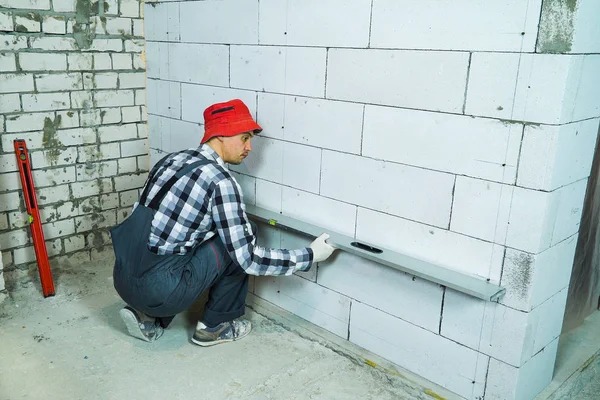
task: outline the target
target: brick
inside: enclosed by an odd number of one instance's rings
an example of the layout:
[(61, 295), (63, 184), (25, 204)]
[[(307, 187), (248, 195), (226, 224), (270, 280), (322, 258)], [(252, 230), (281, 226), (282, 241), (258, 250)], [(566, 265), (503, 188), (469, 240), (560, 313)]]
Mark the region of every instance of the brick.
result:
[(27, 48), (27, 38), (23, 36), (11, 36), (10, 40), (5, 39), (0, 41), (0, 51), (9, 50), (18, 50)]
[[(112, 204), (115, 200), (113, 199), (118, 197), (116, 193), (111, 193), (107, 195), (94, 196), (87, 198), (81, 202), (79, 207), (80, 215), (83, 215), (91, 213), (95, 213), (111, 208)], [(109, 184), (108, 180), (104, 180), (106, 185)], [(105, 204), (105, 201), (109, 203), (110, 204)], [(112, 188), (112, 184), (110, 187)]]
[[(378, 50), (329, 49), (326, 98), (346, 100), (426, 110), (460, 113), (463, 107), (469, 57), (468, 53), (426, 51)], [(390, 90), (389, 83), (394, 81), (394, 90)], [(438, 94), (444, 92), (444, 97)]]
[(560, 126), (526, 126), (523, 141), (519, 164), (518, 186), (549, 191), (589, 176), (594, 152), (594, 146), (598, 131), (598, 118)]
[(278, 183), (282, 183), (283, 169), (283, 154), (284, 142), (258, 136), (253, 139), (254, 150), (246, 160), (238, 166), (230, 165), (231, 170), (274, 182)]
[(133, 19), (133, 35), (139, 37), (144, 37), (144, 19)]
[(119, 80), (121, 89), (134, 88), (142, 88), (146, 87), (146, 80), (145, 73), (141, 72), (136, 73), (119, 73)]
[[(119, 200), (118, 193), (107, 193), (109, 194), (104, 194), (100, 196), (100, 202), (102, 209), (106, 210), (111, 209), (117, 208), (119, 204)], [(116, 162), (114, 162), (115, 167), (116, 166)]]
[(140, 139), (138, 140), (121, 142), (121, 155), (124, 157), (148, 154), (148, 139)]
[[(72, 193), (74, 198), (79, 198), (97, 195), (103, 193), (112, 191), (112, 181), (108, 178), (103, 179), (95, 180), (88, 182), (78, 182), (70, 184)], [(86, 211), (84, 208), (83, 212), (87, 212), (90, 210)], [(80, 212), (82, 211), (80, 208)]]
[(139, 8), (140, 0), (121, 0), (120, 3), (120, 11), (119, 15), (130, 17), (139, 17)]
[(47, 118), (54, 122), (54, 113), (50, 113), (35, 113), (21, 114), (9, 117), (6, 121), (6, 132), (12, 132), (40, 131), (43, 130), (45, 121)]
[(133, 54), (133, 68), (137, 70), (144, 69), (146, 68), (146, 62), (145, 53), (144, 55), (140, 54)]
[(141, 155), (143, 156), (138, 156), (137, 159), (138, 169), (141, 171), (149, 171), (150, 167), (149, 169), (150, 158), (149, 155)]
[[(229, 100), (235, 98), (241, 99), (248, 107), (252, 115), (256, 115), (256, 97), (255, 93), (249, 91), (198, 85), (181, 84), (181, 105), (182, 119), (193, 122), (203, 123), (203, 117), (199, 111), (205, 109), (212, 104)], [(161, 81), (152, 80), (148, 79), (148, 90), (156, 90), (157, 95), (164, 99), (167, 107), (171, 107), (171, 110), (177, 110), (178, 105), (176, 100), (177, 98), (170, 97), (168, 102), (166, 102), (166, 96), (173, 96), (178, 93), (178, 89), (172, 84), (166, 84)], [(170, 111), (164, 108), (164, 103), (159, 103), (155, 97), (149, 95), (147, 96), (150, 113), (156, 113), (162, 115), (170, 115)], [(151, 86), (153, 82), (155, 86)]]
[(106, 232), (91, 232), (87, 237), (87, 246), (90, 247), (97, 247), (101, 246), (105, 244), (111, 244), (111, 242), (110, 235)]
[(82, 75), (78, 73), (63, 73), (59, 74), (35, 74), (34, 76), (37, 90), (41, 92), (70, 90), (77, 89), (83, 89)]
[(0, 53), (0, 72), (9, 72), (16, 71), (16, 63), (15, 54), (7, 53)]
[(66, 219), (68, 220), (63, 220), (46, 224), (43, 224), (44, 231), (44, 235), (46, 239), (52, 239), (57, 237), (71, 235), (75, 232), (73, 219)]
[[(460, 1), (452, 5), (446, 3), (442, 4), (433, 0), (422, 1), (412, 7), (408, 7), (409, 1), (377, 0), (373, 5), (371, 36), (371, 47), (417, 49), (534, 52), (541, 5), (541, 0), (535, 0), (535, 6), (516, 0), (493, 4), (473, 3), (466, 1)], [(398, 25), (399, 19), (406, 22)], [(470, 17), (477, 14), (477, 18)]]
[(116, 159), (120, 157), (120, 147), (118, 143), (109, 143), (105, 144), (90, 146), (81, 146), (77, 148), (78, 155), (77, 156), (77, 162), (81, 163), (99, 161), (103, 160)]
[(558, 345), (557, 339), (541, 352), (537, 354), (519, 369), (497, 360), (491, 358), (490, 362), (486, 390), (486, 400), (527, 399), (533, 398), (545, 388), (552, 380)]
[(328, 1), (324, 3), (317, 0), (301, 1), (292, 1), (288, 3), (282, 3), (275, 0), (260, 1), (260, 27), (259, 40), (261, 44), (336, 47), (367, 47), (369, 41), (370, 27), (371, 1), (367, 0), (361, 0), (355, 1), (350, 4), (341, 0)]
[(145, 49), (145, 41), (142, 39), (134, 39), (132, 40), (124, 40), (124, 45), (126, 53), (127, 52), (142, 53)]
[(12, 15), (7, 12), (0, 12), (0, 31), (5, 31), (12, 32), (14, 29), (14, 27)]
[(22, 94), (23, 111), (28, 112), (54, 110), (69, 108), (70, 102), (69, 93), (45, 93), (41, 94)]
[(6, 251), (0, 256), (2, 256), (1, 261), (4, 267), (6, 267), (13, 264), (13, 260), (11, 252), (6, 252)]
[[(180, 9), (187, 10), (183, 12), (193, 12), (200, 8), (191, 4), (183, 4), (177, 3), (168, 3), (156, 4), (151, 7), (145, 15), (144, 21), (147, 25), (146, 40), (155, 41), (163, 41), (180, 42)], [(188, 16), (181, 15), (182, 20), (186, 22), (187, 32), (186, 39), (181, 40), (185, 42), (197, 42), (196, 38), (204, 38), (203, 42), (214, 43), (218, 43), (209, 39), (213, 36), (198, 36), (190, 37), (195, 33), (200, 34), (199, 30), (194, 32), (192, 27), (188, 26), (189, 20)], [(244, 16), (247, 7), (243, 4), (239, 4), (241, 13), (238, 14), (236, 26), (242, 25), (246, 19)], [(210, 10), (223, 8), (222, 3), (216, 3), (208, 7), (200, 7)], [(204, 15), (198, 14), (197, 24), (202, 24), (206, 19), (206, 12)], [(224, 25), (221, 30), (227, 30)]]
[(101, 52), (114, 51), (118, 52), (123, 51), (123, 41), (120, 39), (102, 39), (96, 38), (91, 44), (89, 51), (97, 51)]
[(95, 131), (91, 128), (78, 128), (76, 129), (71, 129), (59, 130), (56, 135), (58, 140), (65, 146), (75, 146), (85, 144), (96, 143), (96, 135)]
[(127, 190), (135, 189), (143, 187), (145, 182), (147, 178), (147, 174), (136, 174), (132, 175), (119, 176), (114, 177), (115, 187), (115, 191), (119, 192)]
[(69, 167), (38, 170), (32, 172), (36, 188), (39, 187), (55, 186), (61, 184), (75, 182), (76, 178), (74, 165)]
[(120, 108), (104, 108), (106, 109), (102, 109), (101, 114), (102, 120), (102, 124), (110, 124), (117, 123), (121, 122), (122, 118)]
[(291, 276), (284, 279), (279, 279), (275, 277), (265, 277), (257, 280), (255, 289), (256, 295), (281, 307), (343, 338), (347, 338), (350, 307), (350, 301), (347, 297), (320, 286), (314, 283), (296, 276)]
[(36, 191), (39, 206), (60, 202), (63, 202), (70, 192), (69, 185), (60, 185), (54, 187), (42, 188)]
[(20, 9), (29, 9), (46, 10), (50, 10), (50, 0), (0, 0), (0, 7)]
[(141, 89), (139, 90), (135, 90), (135, 105), (146, 105), (146, 89)]
[(78, 210), (75, 206), (73, 202), (63, 202), (56, 205), (40, 208), (40, 217), (43, 222), (49, 222), (57, 220), (71, 218), (78, 215)]
[[(181, 41), (188, 42), (222, 43), (229, 44), (258, 44), (258, 2), (249, 0), (234, 2), (221, 2), (213, 4), (199, 2), (181, 3), (180, 7), (181, 21), (180, 25), (181, 35)], [(154, 31), (159, 26), (166, 23), (165, 13), (161, 13), (160, 8), (149, 9), (146, 18), (154, 13), (152, 20)], [(154, 40), (175, 40), (163, 35)], [(233, 17), (237, 24), (229, 24)], [(173, 22), (169, 21), (169, 27), (174, 26)], [(194, 22), (194, 15), (198, 16)], [(261, 23), (263, 17), (261, 14)]]
[(107, 72), (103, 73), (98, 73), (94, 74), (94, 83), (96, 89), (117, 89), (118, 85), (118, 80), (119, 74), (114, 72)]
[(141, 117), (141, 121), (145, 123), (148, 121), (148, 111), (146, 106), (141, 106), (140, 109)]
[(81, 117), (81, 126), (85, 127), (88, 126), (101, 125), (101, 109), (92, 109), (88, 110), (84, 109), (80, 111)]
[(130, 157), (128, 158), (123, 158), (118, 160), (118, 174), (131, 173), (133, 173), (137, 171), (137, 158), (135, 157)]
[(80, 233), (101, 228), (111, 227), (116, 225), (116, 214), (114, 210), (110, 210), (78, 217), (75, 218), (76, 233)]
[(504, 261), (501, 285), (506, 288), (506, 294), (501, 301), (501, 303), (515, 309), (528, 312), (538, 306), (569, 285), (572, 267), (577, 243), (577, 234), (537, 255), (531, 254), (508, 248)]
[(33, 75), (29, 74), (0, 74), (0, 93), (22, 92), (33, 91), (34, 89), (34, 84)]
[(117, 16), (118, 14), (118, 0), (104, 0), (106, 11), (105, 10), (105, 15), (110, 15)]
[(71, 107), (75, 109), (87, 109), (92, 108), (94, 104), (92, 96), (93, 96), (93, 91), (78, 91), (76, 92), (71, 92)]
[(26, 15), (28, 16), (20, 15), (15, 15), (15, 30), (19, 32), (41, 32), (41, 23), (32, 12)]
[(106, 107), (129, 106), (134, 105), (134, 92), (131, 90), (102, 90), (96, 92), (94, 96), (97, 107)]
[[(134, 106), (136, 107), (124, 107), (121, 109), (122, 115), (122, 119), (123, 123), (138, 122), (141, 120), (141, 111), (139, 106)], [(137, 134), (137, 126), (136, 128), (136, 136)]]
[[(146, 123), (141, 123), (143, 124), (138, 124), (138, 138), (148, 138), (148, 124)], [(188, 125), (190, 124), (185, 124)]]
[[(171, 43), (166, 48), (168, 52), (168, 58), (171, 60), (178, 60), (178, 62), (168, 65), (168, 78), (175, 81), (196, 83), (225, 86), (229, 86), (229, 51), (228, 46), (175, 43)], [(210, 65), (202, 61), (208, 59), (212, 60)], [(147, 53), (150, 54), (150, 48)]]
[(63, 51), (78, 50), (78, 48), (75, 39), (71, 38), (63, 37), (42, 37), (38, 38), (31, 38), (31, 48), (44, 50), (51, 51)]
[(93, 57), (93, 65), (95, 70), (111, 70), (112, 68), (112, 63), (110, 54), (94, 54)]
[(115, 160), (113, 161), (108, 161), (104, 162), (94, 163), (89, 162), (84, 165), (77, 165), (77, 181), (80, 182), (92, 180), (100, 178), (104, 178), (111, 177), (117, 174), (117, 161)]
[(76, 1), (70, 0), (53, 0), (53, 8), (55, 12), (75, 12), (76, 10)]
[[(363, 105), (335, 101), (294, 97), (260, 93), (258, 98), (259, 104), (257, 121), (264, 130), (263, 134), (270, 137), (280, 138), (288, 141), (350, 153), (360, 154), (362, 130), (363, 110)], [(305, 116), (311, 114), (311, 119)]]
[[(134, 124), (123, 125), (98, 128), (98, 134), (101, 142), (108, 142), (119, 141), (137, 138), (137, 126)], [(123, 153), (122, 155), (124, 158), (125, 156)]]
[(19, 139), (25, 140), (29, 151), (37, 150), (44, 148), (43, 137), (43, 132), (39, 131), (35, 132), (30, 132), (24, 133), (22, 132), (14, 134), (4, 134), (0, 136), (3, 148), (9, 149), (13, 148), (13, 141)]
[(42, 30), (47, 33), (64, 34), (66, 33), (66, 21), (65, 17), (61, 16), (45, 16), (42, 23)]
[(456, 180), (452, 210), (450, 230), (470, 236), (497, 243), (504, 243), (507, 231), (511, 202), (513, 194), (513, 186), (505, 185), (466, 177), (458, 176)]
[(24, 71), (65, 71), (67, 68), (67, 59), (65, 54), (39, 53), (19, 53), (19, 60), (21, 67)]
[(131, 19), (127, 18), (107, 18), (105, 23), (97, 24), (96, 33), (102, 34), (119, 35), (125, 35), (132, 36), (132, 26)]
[(43, 151), (39, 151), (31, 153), (31, 160), (32, 168), (35, 169), (59, 166), (68, 166), (73, 164), (76, 160), (77, 150), (74, 148), (53, 148)]
[(88, 53), (83, 53), (81, 54), (77, 53), (72, 54), (68, 54), (68, 70), (72, 71), (91, 70), (93, 65), (93, 55)]
[(127, 191), (121, 192), (119, 194), (120, 202), (120, 206), (123, 207), (128, 207), (133, 206), (133, 204), (137, 201), (138, 197), (138, 190), (131, 190)]
[(28, 215), (26, 212), (18, 211), (13, 211), (9, 213), (8, 214), (8, 215), (10, 223), (10, 228), (13, 229), (28, 227), (29, 223), (28, 219)]
[(9, 249), (25, 245), (29, 243), (28, 235), (26, 231), (21, 229), (22, 230), (12, 230), (12, 231), (0, 234), (0, 246), (4, 252)]
[(77, 112), (69, 110), (70, 111), (59, 111), (55, 114), (58, 116), (55, 118), (59, 121), (58, 128), (70, 128), (79, 127), (79, 116)]
[[(0, 217), (0, 230), (5, 230), (9, 228), (8, 218), (6, 214), (1, 214)], [(0, 269), (2, 269), (2, 265), (1, 264), (2, 260), (0, 258)]]
[(326, 50), (322, 48), (276, 47), (242, 46), (231, 46), (231, 86), (237, 88), (291, 94), (304, 95), (316, 97), (324, 97), (326, 57)]
[(18, 112), (21, 108), (19, 95), (15, 93), (15, 94), (0, 95), (0, 113), (7, 113)]
[[(473, 398), (483, 395), (485, 385), (487, 365), (489, 357), (479, 354), (475, 351), (371, 307), (358, 302), (353, 302), (351, 311), (350, 326), (350, 341), (403, 367), (464, 397)], [(382, 332), (395, 332), (395, 335), (387, 335)]]
[(112, 60), (112, 64), (114, 69), (132, 69), (132, 55), (130, 54), (111, 54)]
[(16, 192), (5, 194), (0, 194), (0, 212), (4, 212), (6, 211), (18, 209), (20, 205), (19, 194)]
[(63, 240), (65, 252), (68, 253), (76, 251), (85, 248), (85, 240), (83, 235), (74, 235), (67, 238), (64, 238)]
[(502, 246), (496, 245), (449, 231), (365, 209), (359, 208), (358, 212), (356, 229), (356, 239), (380, 247), (385, 248), (439, 265), (485, 278), (489, 278), (491, 282), (496, 283), (500, 281), (504, 251)]
[[(325, 196), (392, 214), (444, 228), (448, 227), (452, 194), (454, 183), (454, 176), (448, 174), (402, 165), (388, 163), (371, 159), (324, 150), (322, 161), (321, 186), (320, 193)], [(349, 182), (361, 182), (359, 188)], [(379, 193), (373, 197), (372, 193)], [(390, 184), (393, 180), (394, 186)]]

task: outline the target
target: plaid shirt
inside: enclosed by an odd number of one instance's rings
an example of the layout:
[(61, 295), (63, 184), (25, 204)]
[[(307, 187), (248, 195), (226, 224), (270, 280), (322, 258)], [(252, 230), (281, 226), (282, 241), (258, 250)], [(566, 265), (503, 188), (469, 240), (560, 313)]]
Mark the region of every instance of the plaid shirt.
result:
[[(253, 232), (246, 213), (240, 186), (226, 168), (224, 162), (210, 146), (204, 144), (199, 148), (186, 150), (171, 154), (161, 165), (156, 165), (149, 174), (153, 182), (145, 182), (151, 185), (145, 205), (147, 206), (161, 188), (182, 166), (205, 159), (213, 161), (189, 173), (178, 180), (164, 197), (155, 213), (148, 242), (148, 246), (151, 251), (160, 255), (177, 254), (185, 254), (218, 233), (230, 256), (247, 273), (253, 275), (290, 275), (296, 271), (306, 271), (312, 266), (313, 254), (312, 249), (306, 248), (295, 250), (269, 249), (256, 245), (256, 236)], [(137, 207), (137, 201), (132, 208)]]

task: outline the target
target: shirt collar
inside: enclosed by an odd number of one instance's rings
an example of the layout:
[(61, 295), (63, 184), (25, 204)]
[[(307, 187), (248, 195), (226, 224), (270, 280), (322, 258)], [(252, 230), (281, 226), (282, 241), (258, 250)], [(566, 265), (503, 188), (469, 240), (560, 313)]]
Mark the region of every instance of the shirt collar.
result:
[(215, 150), (206, 143), (205, 143), (200, 146), (200, 151), (205, 157), (214, 159), (218, 164), (224, 167), (225, 167), (225, 163), (224, 162)]

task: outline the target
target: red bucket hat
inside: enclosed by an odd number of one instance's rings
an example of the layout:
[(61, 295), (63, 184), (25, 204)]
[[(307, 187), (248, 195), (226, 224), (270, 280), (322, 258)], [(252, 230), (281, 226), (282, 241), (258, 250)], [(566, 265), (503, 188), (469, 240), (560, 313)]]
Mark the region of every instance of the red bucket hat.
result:
[(228, 137), (233, 136), (247, 132), (259, 133), (263, 130), (253, 119), (247, 106), (239, 99), (235, 99), (227, 102), (214, 104), (209, 107), (204, 111), (205, 131), (201, 143), (205, 143), (210, 139), (214, 137), (224, 136)]

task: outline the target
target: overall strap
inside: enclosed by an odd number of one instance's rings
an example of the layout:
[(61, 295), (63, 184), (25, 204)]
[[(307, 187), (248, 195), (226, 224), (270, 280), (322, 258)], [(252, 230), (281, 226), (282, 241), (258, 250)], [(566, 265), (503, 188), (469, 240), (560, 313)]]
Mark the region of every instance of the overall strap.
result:
[[(169, 192), (173, 185), (182, 177), (186, 175), (191, 171), (195, 169), (211, 163), (212, 161), (206, 159), (188, 164), (176, 172), (177, 173), (173, 176), (163, 185), (147, 207), (154, 210), (157, 210), (160, 203), (163, 199), (165, 195)], [(147, 199), (147, 196), (151, 185), (149, 181), (142, 194), (139, 201), (139, 205), (144, 205)]]

